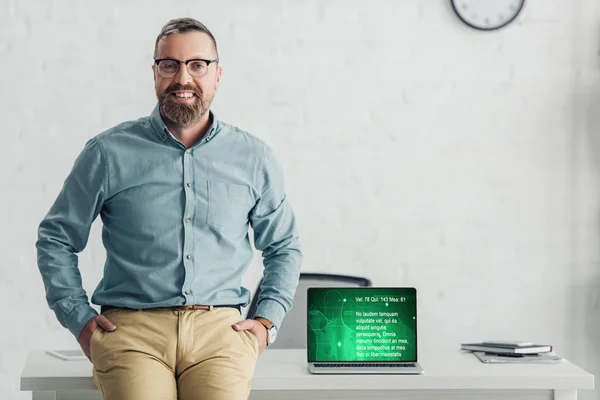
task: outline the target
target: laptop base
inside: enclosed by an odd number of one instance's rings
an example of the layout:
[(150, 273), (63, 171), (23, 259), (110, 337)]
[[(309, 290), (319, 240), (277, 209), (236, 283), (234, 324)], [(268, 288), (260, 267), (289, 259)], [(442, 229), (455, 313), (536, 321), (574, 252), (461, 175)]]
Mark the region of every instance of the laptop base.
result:
[(322, 365), (328, 363), (308, 363), (309, 372), (313, 374), (378, 374), (376, 375), (385, 374), (419, 375), (424, 373), (424, 371), (418, 363), (411, 363), (415, 366), (409, 367), (365, 367), (343, 366), (330, 367), (316, 366), (320, 364)]

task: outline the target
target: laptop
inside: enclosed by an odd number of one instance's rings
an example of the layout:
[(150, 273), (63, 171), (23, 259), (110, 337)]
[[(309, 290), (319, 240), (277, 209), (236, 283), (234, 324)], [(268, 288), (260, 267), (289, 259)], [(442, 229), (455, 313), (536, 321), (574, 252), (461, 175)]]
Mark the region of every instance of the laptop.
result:
[(417, 361), (417, 297), (415, 288), (338, 287), (312, 287), (307, 289), (307, 353), (309, 371), (314, 374), (423, 374), (423, 370)]

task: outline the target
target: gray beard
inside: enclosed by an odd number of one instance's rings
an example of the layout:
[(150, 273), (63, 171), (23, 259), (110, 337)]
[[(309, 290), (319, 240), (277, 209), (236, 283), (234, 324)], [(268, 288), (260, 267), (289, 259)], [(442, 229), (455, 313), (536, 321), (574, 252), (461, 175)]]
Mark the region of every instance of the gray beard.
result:
[(165, 117), (175, 124), (181, 126), (189, 126), (200, 120), (208, 111), (210, 103), (206, 104), (203, 98), (197, 95), (196, 94), (195, 101), (191, 104), (178, 104), (170, 93), (158, 98), (160, 107)]

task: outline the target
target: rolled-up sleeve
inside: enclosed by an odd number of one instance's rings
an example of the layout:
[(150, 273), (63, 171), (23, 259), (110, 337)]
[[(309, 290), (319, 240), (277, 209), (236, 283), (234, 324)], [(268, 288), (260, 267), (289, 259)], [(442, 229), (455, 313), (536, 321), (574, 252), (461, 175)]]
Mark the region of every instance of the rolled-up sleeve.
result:
[(302, 253), (294, 215), (290, 202), (287, 198), (284, 187), (284, 174), (281, 166), (270, 148), (266, 146), (256, 178), (259, 197), (250, 214), (250, 222), (254, 232), (254, 241), (256, 249), (262, 252), (264, 268), (264, 277), (261, 282), (258, 303), (255, 315), (267, 318), (279, 328), (285, 315), (292, 307), (294, 296), (298, 283), (302, 259)]
[(55, 313), (60, 324), (66, 328), (77, 338), (87, 322), (98, 314), (90, 305), (86, 294), (82, 286), (82, 281), (78, 265), (78, 254), (86, 247), (92, 223), (100, 212), (107, 193), (108, 181), (108, 173), (105, 155), (98, 139), (94, 138), (88, 141), (76, 160), (57, 198), (38, 228), (38, 239), (36, 243), (38, 267), (41, 273), (46, 292), (46, 299), (49, 306)]

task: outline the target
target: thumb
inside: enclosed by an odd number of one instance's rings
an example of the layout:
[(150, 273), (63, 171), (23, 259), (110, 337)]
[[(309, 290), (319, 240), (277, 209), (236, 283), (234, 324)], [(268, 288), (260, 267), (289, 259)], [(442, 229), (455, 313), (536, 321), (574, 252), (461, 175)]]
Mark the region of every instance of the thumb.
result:
[(237, 331), (250, 330), (255, 327), (256, 321), (251, 319), (247, 319), (233, 325), (233, 328)]
[(112, 331), (116, 330), (117, 327), (109, 320), (104, 316), (100, 315), (95, 318), (95, 319), (98, 325), (106, 331)]

